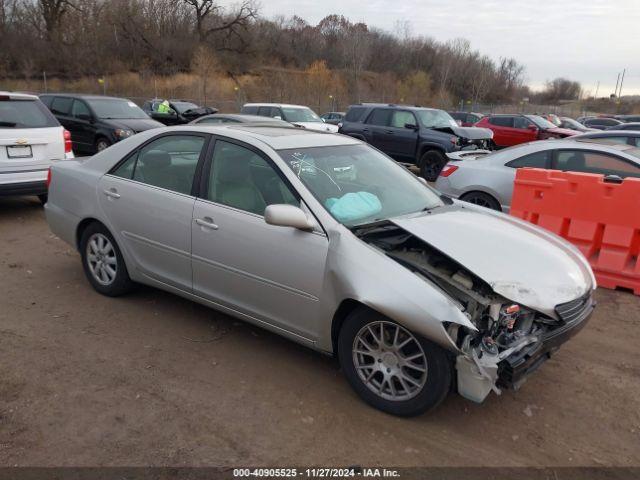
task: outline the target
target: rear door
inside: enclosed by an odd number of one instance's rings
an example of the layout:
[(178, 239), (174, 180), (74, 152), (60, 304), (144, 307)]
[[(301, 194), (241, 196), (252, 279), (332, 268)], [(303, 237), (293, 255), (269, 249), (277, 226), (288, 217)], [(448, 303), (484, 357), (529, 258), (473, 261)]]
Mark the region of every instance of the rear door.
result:
[(388, 144), (387, 133), (389, 129), (393, 110), (388, 108), (376, 108), (370, 113), (363, 126), (362, 133), (367, 142), (386, 153), (387, 153)]
[(503, 147), (515, 145), (512, 132), (513, 128), (513, 117), (509, 116), (493, 116), (495, 117), (490, 117), (488, 121), (494, 134), (493, 140), (496, 145)]
[(33, 181), (45, 181), (46, 173), (51, 161), (65, 159), (63, 129), (40, 100), (31, 100), (13, 99), (8, 96), (0, 98), (0, 183), (25, 183)]
[(209, 135), (181, 131), (157, 136), (133, 152), (100, 180), (98, 190), (99, 202), (119, 243), (131, 256), (139, 273), (149, 278), (186, 291), (192, 290), (191, 254), (191, 222), (195, 199), (193, 192), (194, 178), (206, 151)]

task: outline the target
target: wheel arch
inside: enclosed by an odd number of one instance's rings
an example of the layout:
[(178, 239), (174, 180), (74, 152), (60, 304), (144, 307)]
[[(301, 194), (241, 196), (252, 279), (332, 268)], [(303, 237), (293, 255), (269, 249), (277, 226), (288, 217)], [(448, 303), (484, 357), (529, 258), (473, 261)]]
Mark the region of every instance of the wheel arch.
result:
[(418, 156), (417, 160), (420, 161), (422, 156), (429, 151), (437, 151), (442, 154), (446, 156), (446, 150), (441, 144), (433, 143), (421, 143), (418, 149)]
[(366, 308), (375, 311), (374, 309), (359, 301), (351, 298), (347, 298), (342, 301), (335, 312), (333, 316), (331, 327), (331, 335), (332, 353), (337, 359), (338, 355), (338, 339), (340, 331), (347, 317), (354, 311), (359, 308)]
[(98, 223), (108, 230), (108, 227), (104, 223), (97, 219), (93, 217), (87, 217), (80, 222), (76, 228), (75, 239), (76, 248), (80, 251), (80, 244), (82, 236), (87, 227), (93, 223)]
[(501, 210), (503, 206), (495, 192), (490, 189), (479, 187), (474, 187), (460, 194), (458, 197), (459, 200), (464, 201), (463, 197), (476, 193), (481, 193), (490, 196), (500, 206)]

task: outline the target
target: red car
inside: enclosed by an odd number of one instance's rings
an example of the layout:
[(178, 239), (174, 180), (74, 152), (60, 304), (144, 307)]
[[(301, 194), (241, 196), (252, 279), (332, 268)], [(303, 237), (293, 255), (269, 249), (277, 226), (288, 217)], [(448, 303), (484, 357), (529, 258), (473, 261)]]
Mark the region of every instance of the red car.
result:
[(564, 138), (582, 133), (575, 130), (560, 128), (542, 117), (535, 115), (492, 115), (483, 118), (473, 126), (491, 129), (494, 133), (493, 140), (494, 145), (499, 148), (512, 146), (536, 140), (540, 140), (554, 138)]

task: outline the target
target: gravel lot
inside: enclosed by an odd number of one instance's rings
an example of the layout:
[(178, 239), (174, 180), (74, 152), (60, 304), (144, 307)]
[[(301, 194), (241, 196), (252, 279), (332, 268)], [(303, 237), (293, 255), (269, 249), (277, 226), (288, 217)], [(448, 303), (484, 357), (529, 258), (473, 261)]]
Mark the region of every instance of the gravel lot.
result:
[(169, 294), (146, 288), (124, 298), (110, 299), (95, 293), (84, 278), (78, 254), (50, 233), (38, 202), (30, 198), (0, 199), (0, 465), (300, 465), (513, 466), (640, 465), (640, 298), (625, 292), (598, 290), (599, 306), (589, 325), (538, 371), (520, 391), (490, 396), (482, 406), (451, 395), (435, 413), (412, 419), (398, 419), (369, 408), (352, 393), (334, 361), (267, 332)]

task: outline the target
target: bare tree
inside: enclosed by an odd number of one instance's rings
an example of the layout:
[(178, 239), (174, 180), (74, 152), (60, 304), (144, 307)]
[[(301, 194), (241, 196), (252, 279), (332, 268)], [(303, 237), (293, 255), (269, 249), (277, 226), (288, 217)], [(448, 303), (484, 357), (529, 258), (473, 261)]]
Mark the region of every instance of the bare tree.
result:
[(225, 32), (228, 36), (239, 36), (240, 30), (245, 30), (250, 22), (256, 18), (257, 14), (257, 7), (252, 0), (244, 0), (235, 11), (228, 15), (223, 14), (222, 7), (213, 0), (181, 0), (185, 3), (193, 8), (195, 15), (195, 29), (200, 42), (204, 42), (213, 34), (221, 32)]

